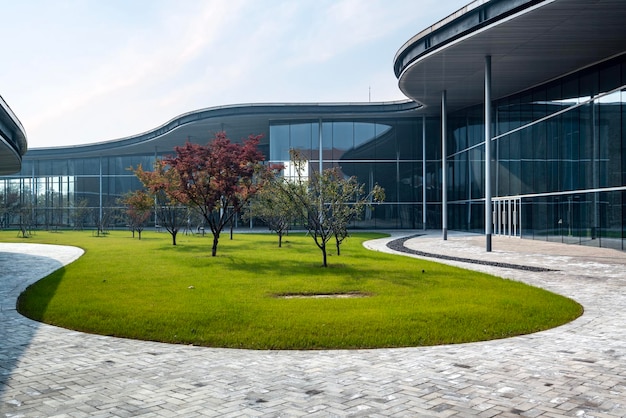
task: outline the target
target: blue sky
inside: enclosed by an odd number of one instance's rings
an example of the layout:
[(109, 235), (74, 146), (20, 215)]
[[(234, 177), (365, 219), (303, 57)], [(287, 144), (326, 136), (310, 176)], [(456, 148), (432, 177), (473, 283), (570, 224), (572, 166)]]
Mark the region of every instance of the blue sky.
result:
[(0, 94), (18, 116), (26, 130), (30, 148), (90, 143), (116, 139), (150, 130), (185, 112), (208, 107), (244, 103), (311, 102), (362, 102), (402, 100), (392, 68), (394, 54), (410, 37), (467, 4), (469, 0), (90, 0), (0, 0), (2, 52), (0, 64)]

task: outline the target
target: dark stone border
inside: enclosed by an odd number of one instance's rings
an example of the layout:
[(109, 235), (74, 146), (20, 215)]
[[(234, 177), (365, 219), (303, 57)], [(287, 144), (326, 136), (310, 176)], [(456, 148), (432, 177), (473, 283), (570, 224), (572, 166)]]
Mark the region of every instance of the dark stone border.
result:
[(543, 272), (558, 271), (556, 270), (540, 267), (519, 265), (515, 264), (495, 262), (459, 257), (436, 254), (428, 253), (411, 249), (404, 245), (407, 240), (421, 236), (424, 234), (417, 234), (393, 240), (387, 243), (387, 247), (395, 251), (426, 257), (447, 260), (476, 264), (505, 268), (537, 272)]

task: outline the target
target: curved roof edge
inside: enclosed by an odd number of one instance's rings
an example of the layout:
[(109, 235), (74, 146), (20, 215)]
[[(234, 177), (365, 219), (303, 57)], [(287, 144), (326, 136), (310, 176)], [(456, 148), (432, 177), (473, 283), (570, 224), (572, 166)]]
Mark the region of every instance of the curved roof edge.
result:
[(0, 95), (0, 175), (5, 174), (12, 174), (21, 170), (22, 156), (27, 152), (27, 142), (25, 130), (17, 117)]
[[(626, 24), (626, 3), (618, 0), (492, 0), (460, 15), (440, 28), (437, 37), (426, 36), (409, 42), (397, 57), (398, 86), (406, 96), (434, 110), (441, 106), (441, 92), (446, 91), (447, 109), (450, 112), (484, 103), (486, 56), (491, 59), (491, 97), (495, 100), (518, 93), (625, 54)], [(426, 49), (428, 39), (432, 40), (431, 46)]]
[(139, 134), (126, 137), (82, 145), (73, 145), (53, 147), (32, 148), (29, 152), (29, 156), (54, 154), (69, 157), (79, 154), (91, 154), (116, 148), (136, 146), (153, 141), (185, 125), (213, 118), (228, 117), (266, 117), (270, 119), (314, 118), (327, 116), (364, 115), (376, 115), (409, 113), (421, 108), (421, 104), (408, 100), (384, 102), (328, 103), (271, 103), (226, 105), (200, 109), (184, 113), (153, 129)]
[(394, 57), (394, 74), (398, 79), (406, 67), (423, 55), (447, 44), (469, 32), (477, 30), (481, 27), (507, 17), (521, 10), (546, 0), (475, 0), (431, 26), (421, 31), (406, 42), (398, 51)]

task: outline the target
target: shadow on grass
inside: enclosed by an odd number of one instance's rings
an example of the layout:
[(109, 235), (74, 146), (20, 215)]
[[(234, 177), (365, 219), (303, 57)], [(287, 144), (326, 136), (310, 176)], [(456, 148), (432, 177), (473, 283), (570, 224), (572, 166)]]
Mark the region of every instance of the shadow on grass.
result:
[[(278, 247), (278, 239), (275, 235), (265, 234), (238, 234), (231, 240), (228, 234), (222, 234), (218, 242), (217, 253), (218, 257), (235, 253), (247, 252), (248, 251), (252, 252), (257, 250), (262, 246), (264, 250), (270, 249), (278, 251), (296, 248), (310, 248), (310, 245), (305, 245), (300, 241), (283, 238), (283, 247)], [(203, 237), (195, 236), (178, 238), (176, 246), (170, 244), (161, 246), (158, 250), (165, 252), (183, 252), (204, 253), (211, 257), (211, 252), (213, 243), (213, 239), (211, 235), (207, 235)], [(249, 239), (250, 235), (256, 239)], [(266, 239), (259, 241), (259, 237)], [(310, 244), (315, 245), (312, 241)]]
[(295, 260), (282, 260), (278, 262), (275, 260), (269, 260), (265, 261), (259, 260), (255, 260), (252, 262), (247, 262), (246, 260), (232, 257), (224, 256), (225, 258), (229, 258), (231, 262), (228, 269), (253, 275), (279, 274), (283, 273), (296, 274), (308, 274), (312, 276), (321, 276), (340, 273), (347, 275), (359, 273), (359, 269), (354, 266), (344, 264), (339, 261), (333, 263), (329, 263), (327, 267), (323, 267), (321, 260), (317, 261), (308, 260), (304, 262)]
[[(16, 308), (19, 313), (33, 320), (42, 322), (51, 300), (53, 299), (59, 286), (62, 281), (65, 274), (65, 268), (61, 266), (58, 270), (36, 282), (31, 284), (17, 297)], [(31, 292), (33, 286), (37, 286), (39, 291)]]

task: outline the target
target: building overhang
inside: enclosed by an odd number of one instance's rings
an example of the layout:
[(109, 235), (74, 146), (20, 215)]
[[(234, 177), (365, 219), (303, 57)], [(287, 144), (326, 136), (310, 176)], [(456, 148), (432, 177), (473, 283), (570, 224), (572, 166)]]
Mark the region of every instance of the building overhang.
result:
[(15, 115), (6, 102), (0, 96), (0, 175), (11, 174), (21, 171), (22, 157), (27, 152), (27, 143), (25, 131), (19, 120)]
[[(496, 99), (516, 93), (624, 53), (626, 48), (626, 3), (622, 0), (552, 0), (540, 1), (506, 0), (478, 0), (428, 30), (421, 32), (404, 45), (396, 56), (394, 66), (400, 89), (406, 96), (422, 104), (433, 113), (438, 113), (443, 89), (447, 91), (448, 110), (452, 111), (482, 103), (484, 99), (484, 78), (485, 56), (492, 56), (492, 98)], [(437, 44), (430, 44), (434, 38)]]

